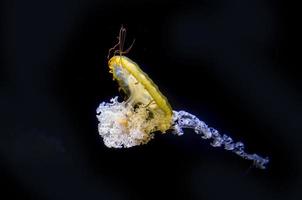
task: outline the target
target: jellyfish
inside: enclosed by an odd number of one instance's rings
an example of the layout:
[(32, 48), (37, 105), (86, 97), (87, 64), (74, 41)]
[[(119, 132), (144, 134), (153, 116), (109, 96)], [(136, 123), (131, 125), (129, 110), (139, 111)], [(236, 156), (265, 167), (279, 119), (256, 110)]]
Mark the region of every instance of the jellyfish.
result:
[[(184, 134), (184, 129), (191, 129), (203, 139), (211, 140), (210, 145), (214, 147), (222, 147), (226, 150), (230, 151), (245, 159), (252, 161), (255, 167), (265, 169), (269, 159), (266, 157), (262, 157), (257, 154), (246, 153), (244, 144), (241, 142), (236, 142), (228, 135), (219, 133), (216, 129), (210, 127), (203, 121), (194, 115), (183, 110), (175, 111), (172, 108), (166, 97), (160, 91), (157, 86), (146, 73), (144, 73), (138, 65), (125, 55), (130, 50), (134, 43), (134, 41), (128, 49), (124, 51), (124, 43), (126, 36), (126, 29), (122, 26), (120, 30), (117, 43), (114, 47), (110, 49), (107, 57), (108, 59), (109, 72), (113, 74), (113, 80), (117, 81), (119, 86), (119, 90), (126, 96), (124, 101), (119, 102), (117, 96), (112, 98), (109, 102), (101, 102), (96, 111), (98, 122), (98, 130), (99, 134), (103, 139), (104, 144), (109, 148), (128, 148), (148, 143), (153, 138), (155, 132), (163, 133), (171, 133), (180, 136)], [(110, 58), (112, 51), (114, 55)]]

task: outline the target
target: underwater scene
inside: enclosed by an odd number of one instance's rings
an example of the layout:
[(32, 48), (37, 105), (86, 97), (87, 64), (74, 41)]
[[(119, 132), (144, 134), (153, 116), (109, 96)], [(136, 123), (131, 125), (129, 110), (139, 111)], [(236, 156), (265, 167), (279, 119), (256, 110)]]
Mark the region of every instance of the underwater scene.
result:
[(95, 199), (134, 200), (156, 199), (213, 200), (219, 199), (246, 200), (302, 200), (300, 189), (302, 185), (302, 94), (299, 21), (299, 7), (287, 1), (251, 0), (240, 1), (222, 0), (196, 0), (167, 2), (154, 0), (132, 1), (75, 0), (13, 1), (5, 0), (1, 2), (0, 105), (1, 113), (0, 138), (0, 178), (1, 188), (0, 199), (60, 200)]

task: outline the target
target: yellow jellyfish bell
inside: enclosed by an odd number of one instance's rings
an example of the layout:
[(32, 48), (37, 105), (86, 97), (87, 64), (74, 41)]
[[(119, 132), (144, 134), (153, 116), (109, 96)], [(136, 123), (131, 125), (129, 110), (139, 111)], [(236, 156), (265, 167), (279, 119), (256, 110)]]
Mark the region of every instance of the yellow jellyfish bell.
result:
[(126, 103), (130, 104), (134, 107), (138, 105), (145, 108), (150, 112), (152, 116), (158, 118), (158, 124), (153, 124), (156, 129), (162, 132), (164, 132), (171, 127), (172, 115), (172, 110), (170, 105), (167, 99), (159, 90), (156, 84), (151, 80), (147, 74), (142, 71), (138, 65), (126, 56), (114, 56), (109, 60), (108, 65), (112, 74), (113, 72), (113, 78), (118, 82), (120, 87), (128, 97)]
[[(153, 133), (157, 131), (164, 133), (171, 128), (173, 121), (173, 111), (167, 99), (159, 90), (157, 86), (149, 77), (146, 73), (144, 73), (136, 63), (127, 57), (123, 55), (129, 51), (132, 45), (125, 51), (123, 51), (123, 47), (125, 38), (126, 30), (122, 27), (120, 31), (117, 44), (109, 50), (108, 61), (109, 72), (113, 74), (113, 79), (117, 81), (119, 85), (119, 89), (123, 91), (126, 96), (126, 100), (118, 103), (117, 98), (111, 99), (111, 103), (101, 103), (97, 110), (97, 117), (99, 122), (98, 127), (99, 133), (103, 138), (104, 143), (108, 147), (120, 148), (136, 146), (142, 144), (146, 144), (149, 140), (153, 138)], [(114, 51), (114, 56), (110, 57), (111, 51)]]

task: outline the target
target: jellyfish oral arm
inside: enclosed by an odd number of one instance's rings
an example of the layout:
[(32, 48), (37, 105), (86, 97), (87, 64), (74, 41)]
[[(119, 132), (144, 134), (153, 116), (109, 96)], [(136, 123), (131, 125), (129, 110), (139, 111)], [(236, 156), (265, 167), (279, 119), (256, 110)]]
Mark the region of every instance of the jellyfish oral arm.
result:
[(195, 133), (200, 134), (203, 139), (212, 139), (211, 146), (216, 147), (224, 147), (224, 149), (233, 152), (239, 156), (245, 159), (253, 161), (253, 165), (261, 169), (265, 169), (267, 164), (269, 161), (268, 157), (264, 158), (256, 154), (250, 154), (245, 152), (244, 148), (244, 144), (241, 142), (234, 142), (232, 138), (224, 134), (222, 135), (215, 129), (207, 126), (207, 124), (200, 120), (195, 116), (185, 111), (173, 111), (173, 126), (172, 124), (173, 133), (177, 135), (184, 135), (183, 128), (188, 129), (194, 129)]
[[(151, 129), (147, 128), (153, 126), (154, 122), (146, 119), (146, 111), (148, 112), (143, 106), (142, 109), (134, 110), (131, 106), (126, 104), (126, 102), (118, 102), (117, 97), (110, 99), (110, 103), (102, 102), (97, 109), (97, 117), (99, 122), (98, 129), (100, 135), (103, 139), (105, 145), (110, 148), (128, 148), (148, 143), (154, 136)], [(208, 139), (212, 141), (210, 144), (214, 147), (224, 147), (224, 149), (232, 152), (245, 159), (253, 161), (254, 166), (264, 170), (269, 160), (268, 158), (264, 158), (256, 154), (250, 154), (245, 152), (243, 142), (234, 142), (231, 137), (224, 134), (222, 135), (215, 129), (210, 127), (204, 122), (199, 119), (194, 115), (182, 110), (180, 111), (173, 111), (172, 123), (170, 128), (173, 134), (180, 136), (184, 134), (184, 129), (191, 129), (201, 136), (202, 139)]]

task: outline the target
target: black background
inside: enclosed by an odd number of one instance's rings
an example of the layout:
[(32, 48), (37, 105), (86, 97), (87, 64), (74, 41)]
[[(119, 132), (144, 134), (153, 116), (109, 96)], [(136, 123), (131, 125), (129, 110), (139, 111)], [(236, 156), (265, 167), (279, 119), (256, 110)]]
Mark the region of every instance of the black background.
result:
[[(241, 1), (229, 0), (175, 1), (171, 3), (160, 1), (102, 1), (98, 0), (82, 1), (53, 0), (35, 1), (7, 0), (1, 2), (1, 25), (0, 112), (1, 116), (0, 143), (0, 167), (1, 199), (184, 199), (298, 199), (302, 185), (301, 174), (301, 77), (300, 72), (301, 58), (299, 7), (288, 1), (248, 0)], [(249, 152), (255, 152), (272, 159), (267, 170), (254, 169), (249, 162), (221, 149), (213, 147), (189, 130), (181, 137), (170, 134), (158, 135), (147, 145), (126, 149), (107, 149), (98, 134), (95, 110), (100, 102), (107, 101), (118, 94), (117, 86), (108, 72), (106, 56), (109, 48), (114, 45), (121, 23), (128, 29), (128, 46), (135, 37), (136, 43), (128, 56), (139, 64), (144, 71), (150, 76), (168, 98), (174, 110), (184, 109), (198, 116), (212, 126), (245, 143)]]

